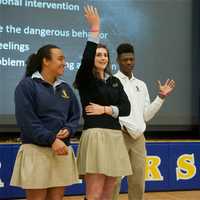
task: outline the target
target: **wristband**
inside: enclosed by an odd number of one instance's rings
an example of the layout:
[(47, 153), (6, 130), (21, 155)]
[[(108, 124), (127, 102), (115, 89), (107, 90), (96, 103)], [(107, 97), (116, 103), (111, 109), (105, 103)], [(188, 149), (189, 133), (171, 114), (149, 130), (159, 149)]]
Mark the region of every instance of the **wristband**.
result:
[(99, 32), (99, 29), (93, 29), (93, 28), (89, 31), (92, 32)]
[(161, 92), (159, 92), (159, 96), (163, 97), (164, 98), (168, 96), (168, 94), (164, 94)]

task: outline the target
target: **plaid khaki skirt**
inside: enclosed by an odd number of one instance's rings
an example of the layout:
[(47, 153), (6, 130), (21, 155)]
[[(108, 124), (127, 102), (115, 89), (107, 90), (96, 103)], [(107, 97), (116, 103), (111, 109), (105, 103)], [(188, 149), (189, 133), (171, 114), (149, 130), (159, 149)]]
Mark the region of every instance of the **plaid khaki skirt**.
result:
[(79, 146), (78, 151), (78, 156), (77, 161), (79, 174), (81, 178), (88, 173), (92, 173), (97, 174), (95, 173), (103, 174), (107, 176), (117, 177), (122, 176), (131, 175), (132, 171), (130, 162), (127, 150), (125, 145), (123, 136), (122, 131), (118, 130), (98, 128), (89, 128), (91, 129), (84, 130), (81, 137)]
[(55, 155), (55, 154), (50, 147), (42, 147), (37, 145), (31, 144), (22, 144), (18, 152), (16, 159), (10, 185), (21, 187), (25, 189), (41, 189), (54, 187), (65, 186), (73, 184), (78, 182), (78, 174), (76, 162), (73, 150), (70, 146), (69, 149), (69, 154), (62, 156)]

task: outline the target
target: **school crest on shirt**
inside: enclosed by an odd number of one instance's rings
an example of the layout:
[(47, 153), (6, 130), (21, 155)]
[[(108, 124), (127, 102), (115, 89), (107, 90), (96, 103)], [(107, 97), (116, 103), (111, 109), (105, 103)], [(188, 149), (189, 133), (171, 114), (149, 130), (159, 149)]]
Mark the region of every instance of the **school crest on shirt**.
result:
[(108, 84), (113, 88), (115, 88), (119, 87), (119, 84), (115, 77), (112, 77), (108, 78), (109, 79), (105, 82)]
[(65, 99), (69, 99), (70, 98), (66, 90), (63, 89), (62, 92), (61, 96)]
[(116, 82), (117, 83), (113, 83), (112, 86), (113, 87), (115, 88), (118, 87), (118, 83)]

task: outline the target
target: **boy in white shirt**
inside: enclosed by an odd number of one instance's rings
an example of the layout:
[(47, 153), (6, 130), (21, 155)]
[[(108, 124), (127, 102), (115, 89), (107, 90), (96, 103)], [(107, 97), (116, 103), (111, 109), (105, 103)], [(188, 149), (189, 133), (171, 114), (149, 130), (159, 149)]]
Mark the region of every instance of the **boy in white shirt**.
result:
[[(123, 43), (119, 45), (117, 49), (117, 61), (119, 65), (119, 71), (114, 75), (120, 80), (129, 99), (131, 106), (131, 111), (129, 116), (125, 117), (120, 117), (120, 121), (124, 135), (125, 142), (129, 153), (129, 157), (131, 162), (132, 167), (133, 175), (128, 176), (128, 200), (144, 200), (145, 180), (145, 162), (146, 152), (145, 143), (145, 139), (143, 134), (146, 128), (146, 122), (153, 118), (158, 111), (161, 107), (165, 99), (173, 90), (175, 86), (175, 80), (167, 80), (163, 86), (159, 81), (157, 81), (159, 90), (158, 95), (152, 103), (150, 101), (149, 95), (146, 84), (142, 81), (134, 77), (133, 73), (135, 62), (134, 47), (130, 44)], [(114, 192), (113, 196), (113, 200), (117, 200), (119, 196), (119, 183)]]

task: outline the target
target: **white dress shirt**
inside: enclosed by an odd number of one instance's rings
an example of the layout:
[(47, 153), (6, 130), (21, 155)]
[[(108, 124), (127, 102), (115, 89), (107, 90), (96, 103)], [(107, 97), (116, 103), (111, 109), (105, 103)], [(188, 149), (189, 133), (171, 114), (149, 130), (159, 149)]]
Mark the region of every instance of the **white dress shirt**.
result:
[(121, 82), (127, 95), (131, 105), (131, 111), (129, 116), (125, 117), (119, 117), (120, 123), (123, 126), (121, 127), (125, 126), (128, 131), (133, 138), (135, 139), (142, 135), (146, 128), (146, 122), (153, 118), (157, 112), (158, 112), (164, 101), (164, 100), (157, 96), (154, 101), (150, 104), (150, 99), (146, 84), (142, 81), (136, 78), (135, 78), (132, 73), (132, 78), (130, 79), (120, 71), (118, 71), (115, 75)]

